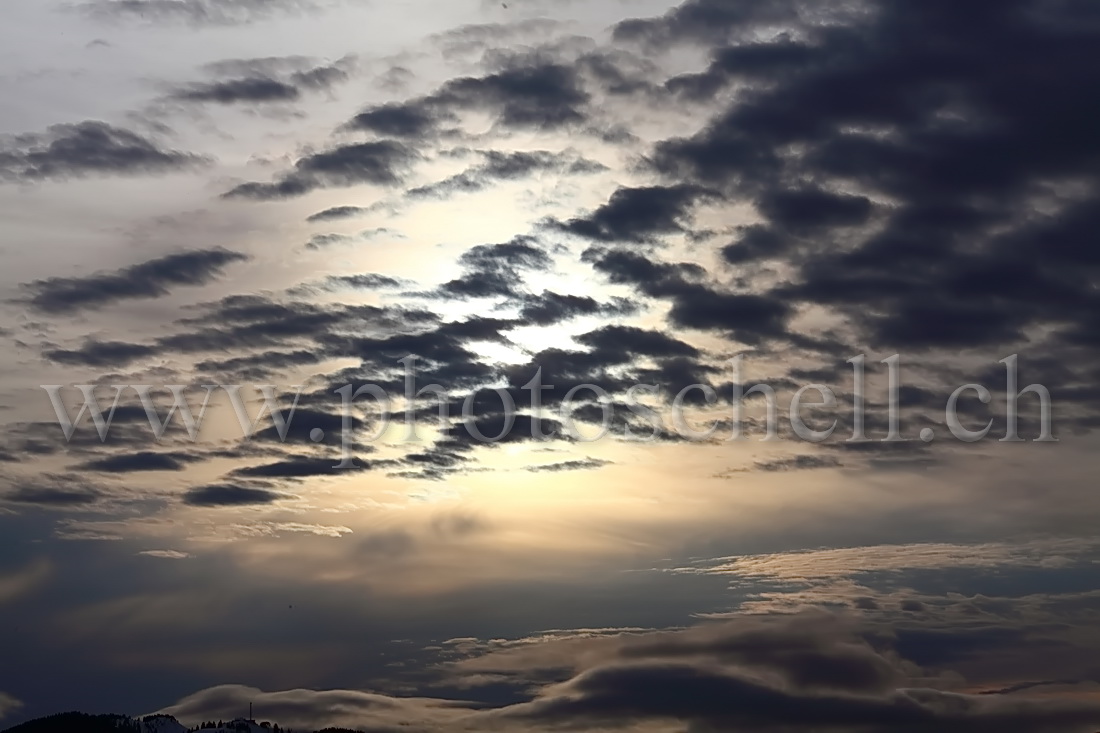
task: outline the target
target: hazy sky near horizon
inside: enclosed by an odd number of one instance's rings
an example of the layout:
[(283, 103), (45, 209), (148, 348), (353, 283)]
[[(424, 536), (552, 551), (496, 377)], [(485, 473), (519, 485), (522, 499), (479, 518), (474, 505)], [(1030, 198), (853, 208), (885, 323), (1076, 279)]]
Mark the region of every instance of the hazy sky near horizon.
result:
[[(174, 714), (187, 724), (246, 713), (299, 729), (423, 730), (866, 731), (1083, 731), (1100, 729), (1100, 608), (1096, 428), (1100, 421), (1100, 262), (1095, 243), (1100, 217), (1100, 10), (1085, 0), (691, 1), (446, 0), (5, 0), (0, 35), (0, 339), (0, 650), (0, 727), (63, 710)], [(205, 385), (239, 385), (255, 416), (262, 384), (298, 406), (284, 441), (266, 420), (245, 440), (224, 389), (217, 390), (195, 441), (179, 420), (157, 441), (133, 385), (150, 385), (163, 418), (179, 384), (197, 413)], [(1042, 441), (1038, 395), (1020, 396), (1019, 442), (1006, 441), (1007, 358), (1017, 355), (1019, 384), (1049, 389), (1055, 442)], [(58, 385), (74, 418), (89, 384), (105, 410), (124, 386), (105, 441), (85, 413), (67, 441), (44, 385)], [(778, 393), (779, 439), (765, 441), (765, 402), (749, 400), (743, 440), (731, 440), (735, 389), (762, 382)], [(837, 430), (819, 443), (798, 439), (787, 416), (793, 395), (813, 383), (831, 388), (837, 404), (803, 411), (812, 428)], [(392, 427), (371, 440), (382, 415), (364, 396), (346, 433), (338, 388), (370, 384), (391, 394)], [(417, 385), (442, 385), (450, 417), (440, 425), (433, 400), (404, 401), (403, 357), (417, 356)], [(971, 383), (989, 388), (989, 405), (967, 390), (957, 404), (964, 428), (991, 432), (972, 443), (953, 438), (944, 410), (953, 391)], [(899, 441), (889, 441), (887, 357), (900, 355)], [(856, 441), (854, 357), (866, 359), (866, 441)], [(692, 428), (719, 427), (699, 440), (676, 429), (676, 394)], [(459, 417), (467, 397), (475, 428), (505, 440), (477, 442)], [(529, 382), (541, 369), (543, 410), (532, 411)], [(520, 413), (510, 428), (495, 390), (516, 402)], [(419, 441), (403, 436), (406, 408), (416, 419)], [(345, 442), (357, 466), (335, 471)], [(634, 384), (660, 388), (636, 402), (630, 410)]]

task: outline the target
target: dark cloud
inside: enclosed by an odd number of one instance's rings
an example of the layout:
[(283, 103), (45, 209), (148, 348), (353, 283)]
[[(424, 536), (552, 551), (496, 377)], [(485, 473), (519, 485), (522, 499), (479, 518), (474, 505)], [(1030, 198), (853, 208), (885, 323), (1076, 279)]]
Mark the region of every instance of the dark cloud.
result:
[(787, 338), (786, 322), (793, 312), (786, 299), (776, 294), (733, 293), (716, 290), (702, 283), (705, 270), (694, 263), (665, 263), (648, 256), (625, 251), (592, 248), (582, 257), (615, 283), (632, 285), (647, 296), (671, 300), (668, 319), (675, 327), (708, 330), (724, 331), (747, 343), (756, 343), (764, 339)]
[(470, 54), (482, 54), (491, 49), (495, 50), (501, 48), (503, 41), (511, 41), (521, 37), (533, 36), (542, 37), (550, 34), (559, 29), (561, 22), (548, 18), (525, 18), (505, 23), (466, 24), (434, 35), (429, 40), (439, 46), (444, 57), (449, 59)]
[(880, 607), (878, 603), (875, 599), (868, 597), (861, 597), (853, 600), (853, 607), (860, 610), (875, 611), (880, 610)]
[[(371, 337), (330, 337), (324, 341), (331, 354), (362, 359), (363, 367), (370, 369), (369, 382), (404, 393), (404, 367), (398, 362), (411, 355), (418, 358), (417, 367), (419, 378), (424, 384), (435, 382), (450, 388), (484, 383), (490, 379), (494, 370), (482, 362), (468, 344), (478, 341), (509, 343), (505, 333), (517, 325), (515, 321), (495, 318), (473, 318), (463, 321), (456, 321), (385, 336)], [(349, 381), (360, 382), (361, 376)]]
[(795, 243), (805, 239), (813, 247), (821, 248), (822, 238), (833, 228), (863, 226), (870, 218), (873, 207), (868, 197), (832, 193), (820, 188), (804, 187), (769, 190), (757, 200), (757, 211), (770, 222), (770, 227), (758, 226), (741, 227), (741, 238), (722, 250), (722, 255), (730, 264), (739, 264), (755, 260), (766, 260), (787, 253)]
[(193, 25), (237, 25), (265, 19), (282, 14), (315, 10), (322, 6), (313, 0), (93, 0), (79, 4), (78, 8), (94, 18), (101, 20), (133, 20), (152, 23), (185, 23)]
[[(316, 304), (299, 301), (282, 301), (262, 296), (232, 296), (202, 307), (202, 315), (179, 320), (175, 325), (191, 329), (172, 335), (162, 337), (155, 342), (159, 349), (188, 353), (214, 351), (236, 351), (300, 341), (339, 344), (344, 334), (400, 331), (438, 322), (439, 316), (427, 311), (404, 308), (388, 308), (368, 305)], [(328, 353), (319, 347), (313, 354), (336, 356), (342, 353)]]
[[(891, 631), (868, 620), (885, 612), (873, 598), (862, 598), (867, 613), (849, 617), (822, 612), (745, 615), (674, 630), (600, 629), (543, 633), (523, 639), (455, 639), (445, 644), (450, 669), (469, 679), (528, 686), (531, 695), (518, 699), (513, 694), (493, 704), (424, 698), (391, 698), (346, 690), (266, 692), (229, 686), (199, 692), (167, 710), (197, 719), (230, 715), (249, 699), (303, 727), (322, 721), (390, 730), (393, 720), (376, 718), (395, 710), (399, 726), (410, 730), (525, 729), (530, 726), (593, 730), (659, 727), (703, 732), (752, 730), (764, 733), (894, 731), (965, 733), (995, 731), (1090, 733), (1096, 727), (1100, 706), (1084, 695), (1027, 697), (1018, 693), (1049, 682), (1026, 682), (978, 696), (928, 688), (926, 683), (980, 685), (977, 681), (937, 675), (897, 656)], [(421, 538), (401, 529), (377, 529), (357, 542), (358, 555), (403, 560), (422, 546)], [(486, 527), (477, 517), (450, 514), (431, 523), (440, 537), (461, 537)], [(960, 641), (970, 632), (958, 630)]]
[(312, 215), (306, 220), (309, 222), (318, 222), (338, 220), (355, 217), (369, 212), (370, 208), (351, 206), (340, 206), (327, 209)]
[(804, 690), (840, 690), (856, 693), (879, 693), (890, 691), (905, 680), (897, 662), (892, 662), (871, 644), (859, 637), (851, 621), (821, 612), (808, 612), (777, 620), (746, 618), (731, 623), (697, 627), (684, 633), (662, 632), (630, 641), (619, 653), (623, 660), (644, 660), (648, 662), (702, 660), (770, 670), (781, 675), (794, 687)]
[[(275, 425), (256, 433), (251, 439), (267, 443), (283, 443), (291, 445), (318, 446), (338, 446), (343, 443), (344, 415), (310, 407), (300, 407), (295, 411), (291, 421), (289, 409), (294, 397), (288, 396), (284, 398), (285, 405), (283, 411), (286, 419), (290, 420), (284, 439)], [(352, 416), (349, 423), (352, 434), (348, 436), (348, 445), (354, 444), (353, 435), (364, 428), (363, 420)], [(323, 396), (329, 405), (338, 406), (340, 397), (330, 392)], [(319, 436), (321, 440), (313, 440)]]
[(311, 351), (300, 350), (291, 352), (270, 351), (227, 359), (201, 361), (194, 366), (198, 371), (208, 373), (229, 374), (258, 380), (298, 366), (317, 364), (323, 359), (322, 355)]
[(488, 245), (478, 245), (464, 252), (459, 259), (460, 263), (473, 269), (493, 270), (503, 268), (530, 269), (549, 268), (552, 262), (547, 254), (533, 238), (520, 236), (508, 242)]
[(26, 486), (0, 495), (0, 499), (19, 504), (24, 504), (67, 507), (89, 505), (97, 502), (101, 497), (99, 493), (92, 490), (72, 489), (67, 489), (51, 487), (36, 487)]
[(306, 249), (313, 250), (320, 250), (329, 246), (347, 243), (355, 241), (356, 237), (351, 235), (332, 233), (315, 235), (304, 245)]
[(365, 273), (356, 275), (330, 276), (325, 282), (327, 288), (343, 288), (363, 290), (376, 290), (397, 288), (401, 287), (406, 283), (395, 278), (375, 273)]
[(187, 505), (198, 507), (227, 507), (271, 504), (283, 499), (294, 498), (284, 494), (264, 487), (232, 484), (215, 484), (191, 489), (184, 493), (182, 500)]
[(647, 241), (658, 235), (684, 231), (686, 220), (692, 206), (701, 200), (713, 198), (715, 194), (702, 187), (690, 185), (619, 188), (605, 204), (586, 217), (573, 219), (561, 225), (564, 230), (581, 236), (604, 241)]
[(339, 63), (295, 71), (290, 76), (290, 81), (300, 89), (320, 91), (328, 89), (338, 83), (345, 81), (349, 78), (348, 68), (355, 57), (347, 57)]
[(574, 337), (577, 342), (590, 347), (595, 351), (622, 352), (638, 356), (670, 357), (679, 356), (699, 356), (700, 352), (689, 344), (660, 332), (625, 326), (608, 326)]
[(553, 129), (579, 125), (587, 121), (590, 98), (577, 69), (565, 64), (538, 58), (519, 57), (509, 59), (503, 67), (484, 76), (451, 79), (429, 95), (401, 103), (384, 104), (363, 110), (348, 123), (349, 127), (413, 141), (427, 141), (440, 134), (442, 123), (457, 121), (456, 113), (464, 111), (483, 112), (492, 115), (498, 124), (510, 128)]
[(431, 102), (453, 108), (481, 110), (493, 113), (501, 124), (508, 127), (552, 129), (584, 122), (588, 116), (586, 107), (591, 97), (583, 88), (575, 69), (563, 64), (537, 61), (531, 63), (521, 63), (483, 77), (468, 77), (450, 80), (431, 97)]
[(340, 475), (345, 472), (350, 472), (368, 470), (369, 466), (359, 462), (352, 467), (338, 469), (334, 468), (341, 463), (340, 459), (334, 458), (324, 458), (308, 456), (294, 456), (282, 461), (234, 470), (234, 474), (248, 478), (289, 479), (299, 479), (319, 476)]
[(588, 458), (584, 459), (560, 462), (556, 463), (531, 466), (526, 469), (531, 472), (542, 473), (556, 473), (597, 469), (610, 464), (610, 462), (605, 460)]
[(828, 456), (801, 455), (792, 457), (757, 462), (755, 466), (758, 470), (774, 472), (805, 470), (840, 467), (841, 463), (838, 459)]
[(74, 477), (56, 476), (47, 474), (34, 481), (15, 482), (15, 486), (9, 490), (0, 494), (0, 500), (18, 504), (34, 505), (46, 507), (80, 507), (94, 504), (102, 500), (105, 495), (103, 491)]
[(301, 158), (296, 163), (293, 170), (282, 175), (274, 183), (244, 183), (224, 194), (225, 198), (244, 198), (258, 200), (275, 200), (300, 196), (320, 188), (343, 187), (365, 184), (392, 186), (400, 183), (409, 167), (420, 156), (414, 151), (393, 139), (342, 146)]
[(43, 351), (43, 356), (56, 363), (71, 366), (87, 366), (99, 368), (119, 368), (141, 359), (148, 358), (156, 354), (155, 347), (145, 345), (122, 342), (105, 342), (90, 340), (75, 350), (55, 349)]
[(641, 99), (648, 101), (658, 98), (658, 86), (653, 82), (661, 73), (659, 66), (647, 56), (633, 53), (623, 48), (601, 49), (585, 53), (576, 60), (577, 65), (596, 86), (608, 95), (615, 96), (641, 95)]
[(474, 270), (460, 277), (440, 285), (440, 293), (446, 297), (471, 298), (513, 297), (518, 295), (517, 287), (521, 280), (512, 272), (501, 270)]
[(668, 11), (663, 17), (650, 19), (633, 19), (620, 22), (613, 29), (615, 40), (643, 42), (649, 44), (662, 45), (680, 42), (722, 42), (738, 31), (751, 31), (759, 25), (778, 24), (788, 24), (798, 18), (798, 3), (788, 0), (782, 0), (765, 4), (719, 0), (689, 0)]
[(362, 231), (355, 235), (332, 233), (315, 235), (305, 244), (305, 248), (311, 250), (320, 250), (335, 245), (367, 241), (385, 235), (390, 235), (396, 238), (404, 238), (399, 232), (386, 228), (376, 228)]
[(439, 469), (449, 469), (459, 466), (468, 460), (466, 457), (455, 453), (440, 450), (422, 453), (407, 454), (403, 460), (411, 464), (426, 465)]
[[(1025, 0), (1000, 6), (905, 2), (854, 13), (813, 3), (782, 3), (765, 9), (706, 0), (691, 0), (660, 18), (620, 23), (617, 36), (659, 43), (701, 39), (715, 44), (711, 67), (703, 74), (676, 79), (668, 87), (698, 99), (720, 99), (724, 108), (695, 135), (658, 142), (649, 161), (675, 185), (714, 186), (733, 198), (753, 201), (766, 223), (748, 227), (721, 253), (730, 264), (785, 257), (794, 273), (773, 295), (783, 306), (806, 303), (828, 307), (848, 318), (860, 343), (878, 348), (944, 349), (1049, 342), (1052, 348), (1066, 348), (1048, 334), (1072, 334), (1073, 347), (1086, 346), (1093, 325), (1084, 314), (1094, 312), (1095, 259), (1081, 243), (1087, 239), (1090, 202), (1100, 188), (1096, 128), (1100, 107), (1078, 94), (1100, 80), (1097, 66), (1081, 62), (1098, 36), (1093, 12), (1080, 4)], [(753, 30), (784, 17), (799, 32), (761, 42)], [(681, 306), (676, 320), (681, 323), (715, 321), (698, 309)], [(724, 299), (701, 306), (716, 311), (732, 304)], [(987, 24), (979, 38), (972, 33), (976, 23)], [(732, 100), (723, 95), (743, 84)]]
[[(164, 297), (176, 286), (198, 286), (208, 284), (222, 274), (227, 265), (248, 259), (247, 255), (222, 249), (210, 249), (174, 254), (128, 267), (118, 271), (79, 278), (66, 278), (56, 277), (24, 284), (22, 288), (30, 294), (25, 301), (32, 309), (49, 314), (64, 314), (99, 308), (124, 300)], [(125, 344), (91, 342), (86, 346), (88, 358), (93, 360), (109, 351), (124, 352)], [(62, 359), (77, 359), (76, 354), (82, 352), (60, 352)]]
[(805, 68), (816, 60), (815, 49), (807, 44), (785, 38), (766, 43), (744, 43), (720, 48), (715, 52), (711, 63), (704, 72), (679, 75), (667, 81), (665, 85), (668, 90), (679, 96), (698, 101), (708, 99), (732, 81), (744, 81), (754, 83), (773, 83), (787, 75)]
[(444, 437), (467, 446), (485, 445), (489, 446), (531, 441), (538, 442), (567, 439), (566, 433), (560, 422), (549, 418), (538, 418), (527, 415), (515, 415), (513, 420), (509, 420), (505, 414), (490, 414), (471, 419), (455, 425), (443, 432)]
[(712, 381), (714, 376), (722, 372), (721, 368), (708, 365), (695, 358), (664, 355), (653, 368), (640, 369), (635, 373), (640, 383), (659, 385), (666, 400), (672, 401), (679, 397), (687, 404), (701, 406), (707, 404), (707, 397), (704, 390), (699, 389), (700, 385), (719, 391), (718, 387)]
[[(549, 642), (549, 653), (500, 652), (460, 663), (465, 669), (506, 674), (530, 673), (564, 665), (570, 674), (566, 682), (545, 687), (529, 702), (503, 708), (487, 716), (503, 720), (518, 719), (578, 727), (625, 726), (662, 722), (686, 724), (690, 730), (749, 730), (779, 733), (791, 731), (948, 731), (955, 732), (1012, 730), (1024, 733), (1059, 730), (1089, 732), (1096, 724), (1100, 710), (1092, 701), (970, 695), (923, 688), (911, 678), (925, 673), (897, 654), (893, 634), (847, 617), (819, 611), (765, 616), (743, 615), (729, 621), (703, 624), (686, 629)], [(864, 599), (868, 611), (880, 608), (872, 599)], [(959, 629), (958, 638), (963, 641), (969, 632)]]
[(210, 162), (202, 156), (161, 147), (155, 142), (134, 132), (99, 121), (86, 121), (81, 123), (53, 125), (44, 133), (14, 136), (0, 141), (0, 181), (29, 181), (100, 175), (129, 175), (170, 172), (189, 169)]
[(802, 236), (808, 236), (828, 228), (863, 224), (871, 214), (872, 206), (869, 198), (847, 194), (839, 194), (814, 188), (774, 190), (766, 192), (756, 204), (760, 213), (778, 227)]
[(791, 238), (764, 226), (753, 225), (741, 227), (739, 240), (724, 247), (721, 251), (723, 258), (731, 264), (741, 264), (752, 261), (775, 258), (785, 254), (793, 244)]
[[(416, 353), (421, 360), (420, 382), (475, 388), (501, 384), (520, 406), (531, 396), (520, 388), (542, 367), (550, 407), (577, 383), (597, 384), (613, 396), (616, 436), (639, 427), (620, 403), (624, 388), (640, 382), (676, 389), (717, 380), (716, 358), (746, 344), (757, 346), (768, 367), (793, 377), (834, 384), (840, 362), (800, 347), (891, 347), (939, 351), (917, 365), (924, 386), (902, 389), (903, 409), (943, 408), (942, 382), (957, 378), (937, 356), (1019, 343), (1048, 358), (1038, 369), (1068, 387), (1059, 397), (1083, 424), (1097, 404), (1100, 260), (1096, 240), (1099, 148), (1096, 8), (1067, 0), (976, 2), (908, 0), (861, 6), (846, 17), (837, 3), (689, 0), (658, 18), (618, 24), (616, 39), (646, 43), (648, 53), (684, 41), (706, 69), (667, 81), (611, 54), (547, 63), (554, 50), (487, 53), (480, 75), (450, 81), (424, 97), (363, 110), (350, 124), (372, 141), (309, 154), (273, 182), (246, 184), (228, 195), (266, 199), (364, 183), (406, 187), (409, 168), (466, 116), (529, 143), (530, 130), (586, 134), (620, 111), (644, 128), (662, 110), (609, 96), (637, 94), (676, 105), (676, 136), (642, 152), (642, 171), (657, 178), (616, 191), (605, 204), (532, 237), (473, 247), (459, 258), (462, 274), (431, 293), (406, 294), (440, 311), (338, 304), (339, 291), (404, 287), (386, 274), (337, 275), (281, 297), (239, 296), (194, 309), (147, 345), (95, 339), (50, 345), (44, 355), (58, 363), (107, 367), (158, 354), (203, 353), (200, 370), (263, 378), (339, 359), (343, 367), (305, 397), (284, 448), (270, 421), (229, 478), (187, 491), (182, 501), (195, 506), (265, 505), (287, 498), (278, 488), (332, 473), (343, 428), (333, 387), (375, 382), (398, 394), (402, 385), (397, 359)], [(1035, 680), (1083, 677), (1073, 657), (1091, 650), (1051, 640), (1061, 633), (1087, 639), (1089, 627), (992, 628), (989, 617), (1018, 618), (1045, 603), (1014, 577), (980, 568), (981, 582), (1011, 588), (1012, 599), (952, 601), (963, 628), (932, 626), (942, 607), (909, 587), (957, 584), (955, 574), (864, 571), (844, 582), (818, 583), (796, 569), (767, 580), (723, 570), (715, 586), (734, 590), (693, 610), (730, 609), (742, 618), (668, 633), (622, 632), (602, 647), (584, 630), (568, 655), (496, 673), (530, 692), (530, 702), (476, 713), (459, 703), (432, 704), (434, 714), (454, 711), (463, 727), (490, 729), (511, 715), (534, 727), (667, 728), (696, 731), (945, 731), (1095, 731), (1100, 712), (1087, 698), (1025, 699), (1004, 661), (1016, 653)], [(873, 442), (744, 464), (782, 484), (806, 483), (798, 470), (918, 468), (931, 461), (929, 445)], [(447, 394), (451, 415), (437, 441), (392, 460), (363, 460), (360, 468), (418, 480), (448, 480), (478, 470), (479, 443), (456, 418), (463, 400)], [(465, 151), (464, 172), (411, 194), (442, 195), (539, 174), (571, 175), (571, 158), (548, 152)], [(413, 562), (430, 544), (475, 532), (477, 523), (443, 519), (416, 535), (381, 518), (355, 542), (362, 559), (393, 562), (414, 586), (421, 578)], [(65, 313), (126, 297), (154, 297), (119, 281), (158, 282), (147, 272), (30, 283), (29, 299), (55, 287), (53, 312)], [(572, 252), (553, 243), (563, 229), (593, 242), (582, 260), (630, 301), (543, 291), (540, 280)], [(71, 445), (86, 470), (121, 472), (190, 467), (182, 453), (95, 453), (94, 438)], [(753, 604), (790, 609), (819, 593), (863, 619), (891, 619), (876, 626), (782, 618), (745, 621)], [(402, 716), (425, 702), (298, 690), (284, 697), (284, 710), (397, 709)], [(573, 346), (539, 349), (520, 365), (488, 359), (479, 342), (508, 345), (524, 325), (573, 336)], [(100, 493), (46, 480), (3, 494), (4, 501), (84, 508)], [(568, 482), (568, 473), (605, 465), (596, 459), (566, 460), (547, 452), (510, 477)], [(482, 388), (472, 401), (472, 426), (493, 439), (508, 426), (499, 395)], [(668, 317), (663, 324), (545, 329), (573, 318), (619, 319), (643, 306)], [(883, 493), (907, 534), (943, 526), (944, 507), (907, 512)], [(1002, 486), (982, 533), (1031, 500), (1023, 486)], [(1041, 558), (1042, 584), (1085, 583), (1086, 565), (1065, 572), (1059, 550)], [(328, 71), (284, 67), (266, 77), (295, 90), (328, 83)], [(566, 439), (562, 425), (522, 414), (504, 440), (527, 441), (538, 426), (553, 440)], [(769, 528), (751, 527), (721, 564), (744, 569)], [(2, 455), (61, 454), (65, 444), (27, 432)], [(725, 544), (716, 514), (712, 532), (665, 538), (685, 557), (697, 547)], [(479, 589), (441, 592), (462, 627), (462, 608), (492, 609)], [(585, 393), (572, 414), (585, 423), (601, 419), (601, 403)], [(235, 716), (253, 691), (204, 697)], [(543, 654), (548, 644), (497, 642), (482, 643), (521, 656)], [(729, 203), (729, 211), (712, 211), (715, 231), (692, 232), (694, 212)], [(344, 205), (310, 217), (321, 222), (363, 214), (369, 209)], [(1004, 695), (968, 696), (923, 687), (979, 689), (990, 680)], [(430, 562), (445, 573), (471, 558), (441, 551)], [(583, 623), (600, 623), (620, 610), (601, 602)], [(324, 661), (306, 666), (337, 682), (342, 670)], [(435, 404), (416, 400), (417, 420), (435, 419)], [(817, 547), (820, 528), (785, 538)], [(792, 527), (814, 513), (784, 504)], [(264, 75), (241, 68), (225, 75), (225, 83)], [(365, 398), (352, 428), (371, 424)], [(879, 427), (885, 406), (875, 403), (867, 422)], [(754, 566), (781, 567), (789, 558), (769, 556)], [(401, 638), (421, 633), (411, 612)], [(885, 561), (892, 550), (870, 548), (867, 557)], [(889, 489), (900, 476), (870, 476)], [(447, 730), (442, 716), (422, 729)], [(454, 315), (480, 305), (482, 316)], [(664, 237), (686, 246), (658, 247)]]
[(545, 291), (539, 295), (527, 295), (522, 298), (523, 305), (519, 316), (523, 323), (546, 326), (584, 316), (625, 317), (638, 314), (640, 305), (621, 298), (614, 298), (608, 303), (601, 303), (592, 297), (561, 294), (551, 291)]
[(402, 459), (402, 463), (413, 470), (401, 471), (389, 475), (393, 476), (421, 480), (443, 481), (462, 471), (470, 459), (456, 451), (467, 450), (468, 446), (456, 446), (453, 441), (446, 441), (442, 444), (437, 444), (430, 450), (422, 452), (406, 454)]
[(266, 78), (243, 78), (193, 84), (179, 89), (171, 93), (170, 97), (176, 101), (199, 102), (212, 102), (222, 104), (231, 104), (241, 102), (284, 102), (296, 100), (301, 95), (297, 87), (278, 80)]
[(84, 463), (80, 467), (90, 471), (110, 473), (124, 473), (162, 471), (182, 471), (186, 469), (188, 464), (204, 459), (200, 456), (180, 452), (164, 453), (143, 451), (138, 453), (114, 455)]
[[(610, 395), (622, 394), (634, 384), (655, 384), (665, 389), (666, 396), (673, 397), (686, 385), (709, 384), (709, 375), (718, 370), (695, 361), (701, 354), (695, 347), (660, 332), (621, 326), (609, 326), (574, 337), (578, 342), (590, 348), (586, 351), (571, 351), (560, 349), (547, 349), (533, 355), (528, 363), (504, 368), (513, 399), (519, 404), (526, 404), (531, 394), (520, 389), (541, 372), (542, 400), (545, 405), (560, 404), (574, 386), (584, 384), (595, 385)], [(580, 406), (574, 413), (576, 419), (588, 422), (602, 423), (603, 412), (600, 406), (593, 404)], [(593, 401), (597, 398), (587, 389), (572, 397), (578, 402)], [(612, 405), (616, 419), (632, 413), (626, 405)], [(689, 396), (693, 399), (704, 399), (697, 391)], [(656, 366), (641, 366), (649, 360), (656, 361)], [(487, 392), (491, 413), (493, 396)]]
[(976, 730), (1011, 730), (1028, 733), (1060, 729), (1085, 731), (1100, 719), (1100, 709), (1090, 703), (987, 698), (923, 689), (897, 691), (887, 695), (809, 694), (774, 687), (759, 679), (716, 668), (675, 663), (606, 666), (583, 674), (572, 680), (558, 695), (533, 702), (523, 716), (545, 721), (673, 719), (704, 722), (724, 729), (749, 728), (760, 731), (809, 730), (932, 730), (961, 733)]
[(607, 170), (606, 166), (574, 154), (542, 151), (516, 152), (482, 151), (485, 162), (440, 182), (412, 189), (406, 194), (413, 198), (444, 197), (452, 194), (481, 191), (498, 181), (518, 180), (536, 173), (556, 173), (560, 175), (574, 175), (595, 173)]
[(329, 65), (301, 68), (302, 62), (308, 61), (300, 57), (273, 57), (264, 59), (231, 60), (208, 66), (209, 70), (221, 76), (218, 72), (238, 73), (244, 75), (178, 86), (168, 94), (168, 99), (178, 102), (211, 103), (219, 104), (292, 102), (298, 100), (304, 92), (325, 90), (348, 79), (349, 59)]
[(663, 297), (673, 294), (686, 283), (693, 283), (702, 279), (706, 272), (701, 266), (693, 263), (664, 263), (654, 257), (616, 249), (608, 250), (593, 248), (584, 253), (583, 260), (591, 263), (596, 270), (606, 275), (611, 282), (636, 286), (643, 292), (652, 297)]
[(414, 101), (402, 104), (396, 103), (387, 104), (365, 110), (354, 117), (348, 124), (349, 128), (369, 131), (385, 137), (419, 139), (423, 139), (432, 136), (440, 122), (450, 117), (425, 103)]
[(550, 256), (534, 237), (518, 236), (509, 242), (487, 245), (479, 245), (469, 249), (459, 257), (459, 262), (467, 271), (460, 277), (442, 284), (439, 289), (440, 295), (447, 297), (476, 298), (495, 297), (521, 297), (522, 271), (551, 269), (553, 262)]
[[(198, 370), (232, 376), (245, 381), (264, 379), (281, 370), (311, 364), (346, 355), (348, 334), (385, 332), (390, 333), (425, 327), (440, 320), (436, 314), (423, 310), (362, 305), (314, 304), (294, 300), (282, 301), (263, 296), (242, 295), (199, 306), (202, 315), (180, 319), (171, 325), (177, 331), (146, 344), (89, 341), (78, 350), (45, 349), (44, 355), (61, 363), (105, 368), (122, 366), (131, 361), (153, 355), (190, 354), (209, 352), (236, 353), (242, 356), (204, 360), (196, 365)], [(349, 280), (338, 282), (341, 288), (387, 284), (365, 276), (348, 276)], [(299, 346), (296, 350), (274, 350), (280, 346)], [(336, 286), (325, 283), (319, 289)]]
[[(144, 407), (133, 402), (127, 405), (127, 390), (120, 391), (120, 404), (115, 408), (109, 434), (105, 440), (101, 439), (86, 411), (82, 420), (75, 423), (75, 430), (70, 439), (66, 437), (61, 425), (54, 419), (42, 422), (9, 423), (0, 435), (0, 444), (8, 454), (26, 462), (43, 457), (63, 454), (90, 459), (100, 456), (107, 446), (135, 453), (147, 448), (153, 440), (148, 415)], [(115, 392), (113, 388), (105, 386), (92, 391), (97, 395), (104, 417), (110, 413)], [(82, 401), (79, 389), (70, 388), (61, 390), (62, 401), (71, 406), (72, 397)], [(183, 434), (182, 428), (176, 421), (168, 430), (169, 438), (176, 437), (176, 430)], [(69, 481), (64, 476), (57, 481)], [(157, 392), (153, 389), (154, 401)]]
[[(222, 59), (204, 64), (201, 69), (212, 77), (221, 78), (254, 77), (280, 77), (317, 67), (317, 60), (311, 57), (296, 55), (275, 56)], [(347, 57), (336, 64), (337, 65), (352, 58)]]

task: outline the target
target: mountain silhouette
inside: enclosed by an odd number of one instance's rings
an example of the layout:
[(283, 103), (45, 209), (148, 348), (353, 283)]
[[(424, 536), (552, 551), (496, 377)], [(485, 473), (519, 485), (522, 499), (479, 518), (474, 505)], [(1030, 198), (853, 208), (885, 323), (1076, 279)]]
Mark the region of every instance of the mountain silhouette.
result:
[[(258, 722), (241, 718), (226, 722), (210, 721), (188, 728), (171, 715), (157, 714), (137, 718), (118, 714), (88, 714), (74, 711), (51, 715), (31, 720), (6, 729), (2, 733), (218, 733), (307, 733), (282, 728), (277, 724), (266, 722)], [(359, 733), (351, 730), (329, 728), (316, 733)]]

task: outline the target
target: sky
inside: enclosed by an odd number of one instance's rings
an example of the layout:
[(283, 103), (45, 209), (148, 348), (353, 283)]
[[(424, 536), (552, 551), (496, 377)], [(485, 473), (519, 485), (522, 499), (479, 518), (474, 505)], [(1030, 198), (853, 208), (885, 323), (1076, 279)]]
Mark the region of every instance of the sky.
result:
[(1100, 7), (1087, 0), (685, 0), (408, 0), (5, 0), (0, 41), (0, 619), (0, 727), (67, 710), (174, 715), (186, 725), (246, 715), (304, 731), (336, 726), (368, 731), (925, 732), (1093, 733), (1100, 728), (1100, 500), (1095, 491), (1100, 364), (1100, 205)]

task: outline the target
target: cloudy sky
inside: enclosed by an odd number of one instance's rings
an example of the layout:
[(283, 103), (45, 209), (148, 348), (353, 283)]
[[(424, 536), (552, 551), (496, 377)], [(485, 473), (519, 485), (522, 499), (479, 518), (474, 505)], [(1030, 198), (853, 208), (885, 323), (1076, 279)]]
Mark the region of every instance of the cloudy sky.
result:
[[(171, 713), (187, 724), (246, 714), (303, 730), (340, 726), (382, 731), (576, 730), (1094, 733), (1100, 726), (1100, 497), (1096, 492), (1100, 359), (1100, 205), (1100, 7), (1089, 0), (686, 0), (409, 0), (5, 0), (0, 35), (0, 339), (0, 668), (0, 727), (58, 711)], [(208, 393), (208, 410), (192, 436), (178, 409), (158, 440), (150, 423), (169, 415), (173, 385), (196, 416)], [(101, 440), (79, 385), (112, 417)], [(408, 363), (433, 391), (405, 398)], [(286, 430), (260, 414), (265, 385)], [(775, 390), (775, 421), (767, 394), (736, 396), (759, 382)], [(374, 384), (388, 399), (340, 397)]]

